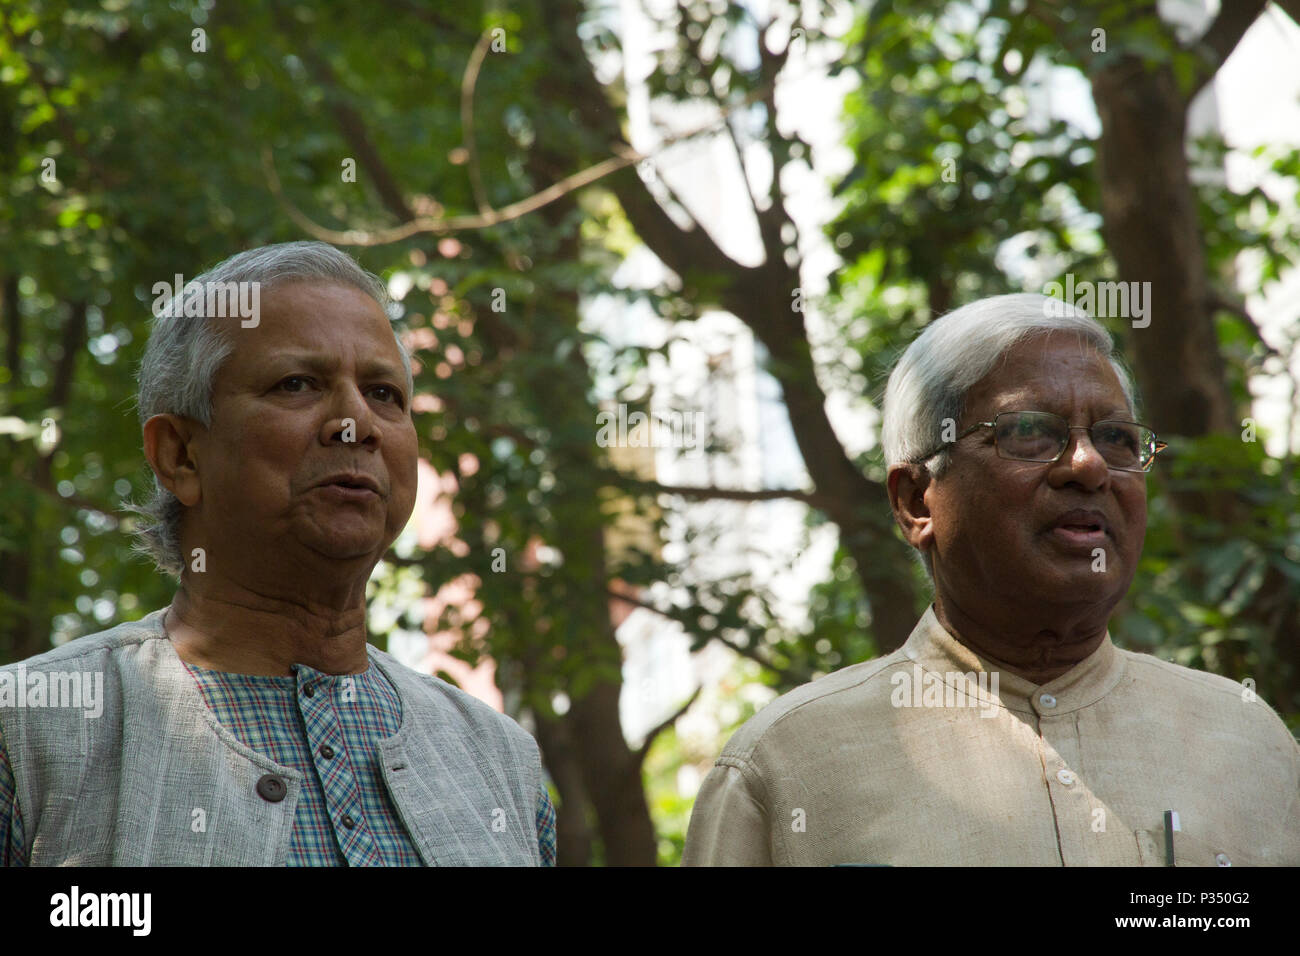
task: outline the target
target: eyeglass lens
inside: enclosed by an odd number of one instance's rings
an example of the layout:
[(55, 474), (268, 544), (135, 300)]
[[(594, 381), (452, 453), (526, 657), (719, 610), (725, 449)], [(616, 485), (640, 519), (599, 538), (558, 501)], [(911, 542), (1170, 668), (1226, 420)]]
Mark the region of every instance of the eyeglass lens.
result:
[[(998, 451), (1003, 456), (1027, 461), (1050, 462), (1059, 457), (1069, 443), (1070, 427), (1064, 419), (1051, 413), (1035, 412), (1000, 413), (995, 419), (995, 440)], [(1143, 470), (1151, 456), (1154, 445), (1154, 434), (1150, 429), (1137, 424), (1118, 421), (1102, 421), (1091, 425), (1090, 436), (1093, 445), (1109, 466), (1121, 469)]]

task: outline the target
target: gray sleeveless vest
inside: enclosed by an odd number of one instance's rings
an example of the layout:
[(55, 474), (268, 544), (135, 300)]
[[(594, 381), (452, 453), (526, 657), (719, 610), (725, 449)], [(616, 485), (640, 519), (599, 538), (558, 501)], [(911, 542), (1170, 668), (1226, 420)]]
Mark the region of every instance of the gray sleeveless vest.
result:
[[(161, 609), (140, 620), (70, 642), (58, 649), (1, 669), (34, 688), (44, 674), (46, 693), (0, 707), (0, 733), (14, 773), (27, 859), (31, 865), (131, 866), (220, 865), (285, 865), (295, 809), (304, 785), (302, 774), (250, 750), (216, 721), (166, 635)], [(394, 685), (402, 702), (402, 728), (378, 744), (384, 780), (402, 821), (427, 865), (540, 865), (535, 821), (542, 769), (535, 740), (513, 721), (457, 688), (403, 666), (391, 656), (368, 645), (370, 659)], [(96, 706), (67, 706), (74, 676), (88, 684), (103, 679)], [(281, 785), (262, 779), (278, 775)]]

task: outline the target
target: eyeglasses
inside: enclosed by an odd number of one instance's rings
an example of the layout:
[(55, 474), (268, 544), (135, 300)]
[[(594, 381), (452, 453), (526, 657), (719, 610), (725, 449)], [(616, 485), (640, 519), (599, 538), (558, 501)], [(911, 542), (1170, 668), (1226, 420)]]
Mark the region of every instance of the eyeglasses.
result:
[(1099, 421), (1090, 426), (1073, 426), (1057, 414), (1035, 411), (1000, 412), (993, 421), (976, 423), (952, 440), (942, 444), (929, 453), (913, 459), (914, 464), (923, 462), (981, 428), (990, 427), (994, 429), (994, 441), (997, 454), (1005, 459), (1044, 463), (1053, 463), (1059, 460), (1069, 445), (1069, 432), (1077, 428), (1088, 431), (1093, 446), (1111, 469), (1130, 472), (1145, 472), (1151, 469), (1155, 456), (1168, 445), (1157, 440), (1153, 429), (1138, 423), (1115, 420)]

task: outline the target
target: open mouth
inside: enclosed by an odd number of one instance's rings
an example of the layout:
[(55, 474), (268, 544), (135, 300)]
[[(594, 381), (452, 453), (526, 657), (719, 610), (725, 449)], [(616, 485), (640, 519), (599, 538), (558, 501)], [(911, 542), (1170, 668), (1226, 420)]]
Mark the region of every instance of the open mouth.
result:
[(1106, 531), (1100, 523), (1092, 524), (1071, 524), (1058, 525), (1052, 528), (1050, 533), (1052, 538), (1065, 546), (1090, 551), (1105, 544), (1107, 537)]
[(1048, 536), (1060, 546), (1070, 551), (1094, 556), (1096, 548), (1106, 548), (1109, 536), (1109, 528), (1105, 517), (1099, 510), (1087, 508), (1077, 508), (1060, 513), (1054, 523), (1046, 529)]

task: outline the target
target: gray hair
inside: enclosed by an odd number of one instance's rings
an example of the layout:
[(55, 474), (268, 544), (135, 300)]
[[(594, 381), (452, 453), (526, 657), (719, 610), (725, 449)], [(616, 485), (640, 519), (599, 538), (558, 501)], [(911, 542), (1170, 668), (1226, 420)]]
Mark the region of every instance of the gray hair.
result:
[[(1138, 414), (1138, 398), (1130, 373), (1116, 355), (1109, 332), (1092, 317), (1065, 302), (1038, 294), (1025, 293), (994, 296), (970, 303), (932, 322), (909, 346), (892, 370), (884, 396), (881, 441), (887, 468), (911, 462), (940, 444), (944, 420), (961, 421), (968, 390), (990, 373), (1010, 349), (1029, 338), (1054, 332), (1072, 332), (1109, 361), (1116, 374), (1133, 416)], [(935, 479), (943, 475), (951, 460), (947, 447), (922, 464)], [(920, 555), (932, 578), (929, 555)]]
[[(363, 269), (351, 256), (321, 241), (299, 241), (263, 246), (234, 255), (188, 283), (163, 311), (157, 309), (139, 374), (138, 415), (141, 425), (157, 414), (173, 414), (196, 420), (205, 427), (211, 427), (213, 382), (235, 346), (218, 315), (210, 315), (211, 297), (205, 299), (203, 291), (216, 283), (259, 283), (259, 294), (285, 282), (316, 280), (350, 285), (374, 299), (387, 314), (392, 301), (382, 280)], [(136, 550), (152, 558), (159, 570), (179, 578), (184, 562), (180, 546), (180, 525), (185, 506), (154, 476), (153, 494), (142, 504), (124, 503), (124, 508), (145, 518), (136, 531)], [(408, 397), (414, 391), (410, 356), (395, 329), (393, 333), (404, 362)], [(180, 321), (167, 316), (186, 316)]]

